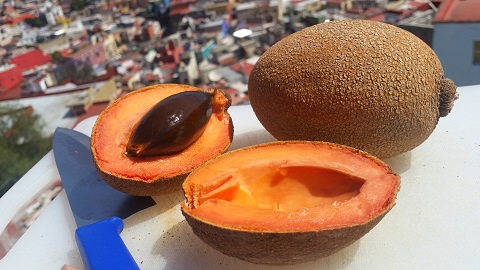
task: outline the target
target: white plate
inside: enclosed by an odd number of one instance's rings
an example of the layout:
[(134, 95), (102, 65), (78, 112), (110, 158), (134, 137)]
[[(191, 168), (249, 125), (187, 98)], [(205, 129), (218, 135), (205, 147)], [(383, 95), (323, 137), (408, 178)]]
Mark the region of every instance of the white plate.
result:
[[(478, 125), (474, 118), (480, 114), (480, 86), (459, 88), (460, 97), (450, 115), (441, 119), (436, 129), (427, 141), (412, 151), (387, 160), (394, 170), (402, 176), (402, 186), (397, 198), (397, 204), (375, 228), (356, 243), (329, 257), (313, 262), (291, 266), (273, 267), (252, 264), (226, 256), (210, 248), (195, 236), (181, 214), (178, 203), (184, 199), (181, 191), (171, 195), (155, 197), (157, 205), (136, 214), (125, 220), (125, 228), (121, 236), (142, 269), (341, 269), (480, 269), (480, 235), (477, 230), (480, 226), (480, 139)], [(0, 269), (59, 269), (64, 263), (84, 268), (74, 241), (75, 224), (63, 190), (0, 263)], [(257, 120), (250, 106), (234, 106), (230, 110), (235, 125), (235, 134), (231, 149), (273, 140)], [(96, 118), (91, 118), (82, 122), (76, 129), (89, 134)], [(41, 165), (47, 171), (54, 167), (53, 155), (47, 155)]]

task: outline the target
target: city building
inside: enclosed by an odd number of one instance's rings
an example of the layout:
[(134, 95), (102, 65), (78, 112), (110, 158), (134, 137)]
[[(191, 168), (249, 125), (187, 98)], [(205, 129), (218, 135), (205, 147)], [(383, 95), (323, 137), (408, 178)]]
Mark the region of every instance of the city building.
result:
[(57, 52), (63, 52), (69, 49), (70, 47), (70, 42), (68, 36), (66, 35), (64, 30), (62, 29), (63, 30), (58, 30), (52, 34), (49, 38), (44, 40), (41, 42), (35, 41), (36, 46), (46, 54), (51, 54)]
[(119, 50), (114, 37), (112, 34), (108, 34), (103, 41), (103, 44), (107, 59), (110, 61), (112, 61), (116, 60), (119, 55)]
[(61, 7), (61, 6), (56, 5), (51, 2), (47, 0), (38, 7), (38, 10), (40, 14), (45, 17), (46, 20), (49, 25), (56, 25), (59, 21), (63, 19), (64, 15), (63, 11)]
[(445, 77), (450, 78), (459, 86), (480, 84), (480, 1), (474, 0), (444, 0), (440, 6), (438, 11), (434, 19), (434, 25), (433, 48), (441, 62), (445, 73)]
[(107, 56), (103, 43), (98, 43), (90, 45), (89, 45), (84, 48), (68, 56), (67, 57), (74, 60), (75, 62), (76, 63), (81, 64), (85, 64), (93, 66), (98, 65), (106, 64), (107, 60)]
[(16, 86), (22, 83), (24, 77), (23, 77), (21, 68), (14, 64), (8, 64), (10, 65), (6, 65), (0, 66), (0, 94), (4, 92), (8, 92)]
[(8, 44), (12, 41), (13, 36), (9, 27), (5, 26), (0, 26), (0, 46), (2, 46), (2, 47)]
[(72, 99), (70, 101), (66, 106), (69, 108), (72, 115), (79, 116), (86, 113), (88, 109), (96, 104), (103, 104), (104, 109), (108, 104), (114, 100), (120, 95), (121, 91), (117, 86), (114, 78), (109, 80), (91, 85), (87, 91), (80, 93)]
[(9, 63), (18, 66), (22, 71), (26, 71), (36, 67), (44, 65), (51, 62), (51, 56), (38, 49), (28, 49), (24, 50), (20, 50), (10, 58)]

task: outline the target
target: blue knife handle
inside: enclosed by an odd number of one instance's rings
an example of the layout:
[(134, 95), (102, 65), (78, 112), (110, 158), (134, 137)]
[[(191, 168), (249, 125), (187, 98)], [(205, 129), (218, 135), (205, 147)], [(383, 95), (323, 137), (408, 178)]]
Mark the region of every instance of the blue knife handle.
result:
[(82, 258), (84, 263), (85, 269), (99, 270), (110, 269), (133, 269), (138, 270), (140, 269), (120, 236), (120, 234), (124, 227), (123, 220), (117, 217), (113, 217), (84, 226), (76, 229), (76, 241)]

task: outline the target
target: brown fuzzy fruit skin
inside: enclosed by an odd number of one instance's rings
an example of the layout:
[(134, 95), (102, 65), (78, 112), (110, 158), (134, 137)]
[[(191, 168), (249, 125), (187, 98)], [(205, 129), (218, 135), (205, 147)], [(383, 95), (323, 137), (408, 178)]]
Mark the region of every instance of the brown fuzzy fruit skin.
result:
[[(373, 229), (394, 206), (396, 197), (400, 189), (400, 176), (394, 173), (390, 167), (379, 159), (365, 152), (346, 146), (325, 142), (301, 141), (277, 141), (242, 148), (228, 152), (217, 157), (197, 168), (183, 183), (186, 201), (181, 204), (181, 211), (196, 236), (211, 247), (227, 255), (246, 261), (258, 264), (273, 265), (289, 265), (313, 261), (331, 255), (352, 244)], [(277, 146), (285, 146), (290, 147), (292, 151), (306, 146), (316, 150), (318, 146), (329, 154), (324, 155), (325, 160), (319, 161), (321, 164), (333, 156), (335, 151), (343, 152), (342, 157), (348, 157), (344, 161), (333, 159), (331, 165), (340, 171), (346, 170), (339, 162), (351, 168), (363, 167), (367, 171), (376, 171), (374, 178), (381, 182), (393, 181), (391, 189), (387, 194), (385, 199), (377, 209), (371, 210), (368, 219), (345, 225), (328, 225), (328, 227), (313, 225), (307, 230), (298, 228), (285, 231), (279, 229), (278, 223), (282, 223), (284, 219), (271, 221), (275, 225), (269, 231), (252, 224), (255, 218), (240, 214), (250, 225), (237, 227), (218, 224), (195, 213), (195, 209), (201, 207), (202, 191), (193, 186), (199, 173), (201, 178), (208, 179), (201, 171), (212, 173), (207, 181), (216, 182), (218, 177), (214, 174), (229, 174), (223, 166), (219, 167), (217, 161), (228, 159), (244, 151), (252, 156), (261, 152), (269, 151), (270, 147), (274, 147), (276, 154), (286, 156), (282, 161), (276, 160), (272, 163), (282, 166), (296, 161), (301, 163), (300, 159), (292, 158), (288, 154), (278, 150)], [(364, 198), (371, 198), (366, 189), (362, 189)], [(227, 216), (235, 216), (242, 211), (232, 211)], [(243, 161), (250, 165), (241, 165), (248, 170), (252, 164), (248, 161)], [(312, 224), (310, 219), (304, 218), (303, 224)], [(259, 162), (269, 161), (263, 155)], [(325, 206), (314, 206), (311, 208), (321, 208)], [(308, 216), (310, 212), (304, 212), (304, 216)], [(351, 172), (359, 169), (346, 169)], [(282, 216), (287, 219), (288, 214)], [(320, 174), (317, 178), (323, 178)], [(218, 217), (218, 213), (212, 215)], [(358, 159), (363, 161), (357, 163)], [(388, 174), (388, 178), (383, 178)], [(208, 182), (204, 185), (209, 186)]]
[(114, 172), (106, 172), (95, 163), (95, 166), (100, 177), (111, 186), (120, 191), (129, 194), (139, 196), (154, 196), (166, 194), (174, 192), (179, 190), (183, 182), (190, 172), (190, 171), (173, 176), (161, 177), (157, 178), (152, 181), (145, 181), (138, 179), (124, 177), (119, 174), (115, 174)]
[(440, 117), (449, 113), (453, 105), (453, 101), (458, 97), (454, 83), (445, 78), (440, 61), (431, 48), (413, 34), (392, 25), (368, 20), (347, 20), (330, 22), (309, 27), (288, 36), (274, 45), (260, 57), (250, 75), (248, 88), (251, 105), (260, 122), (277, 140), (307, 140), (328, 141), (351, 146), (368, 152), (382, 158), (394, 156), (413, 149), (426, 140), (433, 131)]
[[(214, 105), (212, 115), (202, 136), (188, 148), (177, 154), (167, 156), (140, 158), (133, 158), (125, 156), (125, 146), (136, 122), (152, 107), (158, 102), (167, 96), (185, 91), (203, 91), (202, 89), (183, 84), (160, 84), (142, 88), (118, 98), (101, 113), (93, 126), (91, 140), (91, 147), (94, 164), (101, 178), (111, 186), (118, 190), (128, 194), (140, 196), (153, 196), (165, 194), (180, 190), (183, 181), (194, 168), (211, 159), (227, 151), (233, 138), (233, 125), (232, 120), (227, 110), (231, 103), (230, 97), (222, 91), (218, 91), (216, 96), (220, 100), (217, 105)], [(216, 141), (211, 139), (216, 137)]]
[(367, 223), (354, 225), (345, 228), (324, 230), (305, 232), (287, 232), (283, 233), (271, 232), (266, 232), (260, 233), (221, 227), (214, 225), (190, 215), (182, 209), (182, 212), (193, 231), (201, 240), (211, 247), (227, 255), (246, 261), (257, 264), (274, 265), (289, 265), (302, 263), (319, 259), (333, 254), (350, 245), (370, 231), (374, 227), (377, 225), (393, 206), (393, 204), (380, 215)]

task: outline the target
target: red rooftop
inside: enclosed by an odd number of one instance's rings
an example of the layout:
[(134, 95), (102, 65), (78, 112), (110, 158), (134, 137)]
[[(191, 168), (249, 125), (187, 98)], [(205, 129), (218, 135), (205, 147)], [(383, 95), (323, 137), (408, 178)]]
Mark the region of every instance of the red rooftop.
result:
[(444, 0), (440, 6), (438, 12), (434, 18), (434, 22), (480, 22), (480, 1), (476, 0)]

